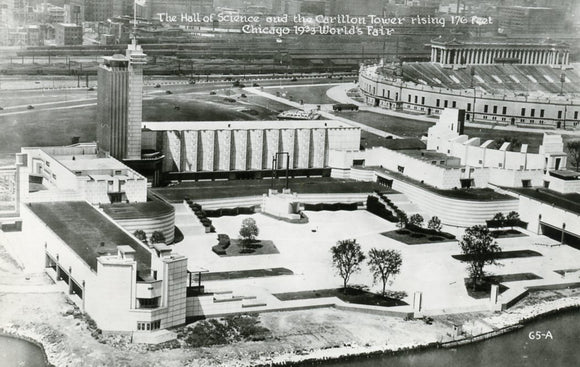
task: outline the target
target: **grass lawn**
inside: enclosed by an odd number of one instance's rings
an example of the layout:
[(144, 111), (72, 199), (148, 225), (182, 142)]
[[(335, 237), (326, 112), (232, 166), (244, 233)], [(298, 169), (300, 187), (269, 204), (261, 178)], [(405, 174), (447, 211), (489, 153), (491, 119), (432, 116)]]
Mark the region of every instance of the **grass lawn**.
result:
[(515, 229), (510, 229), (506, 230), (496, 230), (490, 231), (492, 236), (496, 238), (504, 238), (523, 237), (527, 237), (527, 235)]
[[(518, 258), (522, 258), (542, 256), (542, 254), (532, 250), (517, 250), (515, 251), (505, 251), (498, 253), (494, 254), (493, 259), (498, 260)], [(469, 261), (472, 257), (469, 255), (465, 255), (452, 255), (453, 258), (460, 261)]]
[(446, 242), (457, 241), (455, 240), (448, 239), (442, 236), (431, 235), (420, 233), (415, 232), (408, 229), (400, 229), (381, 233), (383, 236), (388, 237), (408, 245), (414, 245), (431, 243)]
[(515, 274), (495, 275), (486, 277), (492, 282), (496, 283), (509, 282), (522, 281), (542, 279), (543, 278), (533, 273), (513, 273)]
[[(491, 294), (491, 286), (494, 284), (498, 284), (486, 277), (483, 280), (481, 284), (477, 285), (475, 289), (473, 287), (470, 278), (465, 278), (464, 281), (467, 292), (469, 296), (476, 299), (480, 299), (489, 298)], [(499, 284), (499, 294), (504, 292), (510, 288), (503, 285)]]
[(265, 88), (263, 91), (276, 96), (276, 92), (280, 92), (280, 96), (286, 95), (284, 98), (289, 99), (295, 102), (299, 102), (301, 99), (306, 104), (333, 104), (337, 102), (327, 96), (325, 92), (333, 86), (295, 86), (290, 85), (280, 88)]
[[(202, 273), (201, 276), (201, 282), (207, 281), (226, 280), (236, 279), (270, 277), (274, 276), (291, 275), (295, 274), (290, 269), (284, 268), (271, 268), (267, 269), (256, 269), (236, 271)], [(196, 276), (196, 282), (198, 281)]]
[(338, 288), (336, 289), (327, 289), (285, 293), (273, 294), (276, 298), (282, 301), (297, 300), (332, 297), (336, 297), (345, 302), (349, 303), (388, 307), (406, 305), (408, 303), (395, 298), (391, 298), (356, 288), (347, 288), (347, 292), (345, 293), (343, 288)]
[(223, 248), (219, 245), (214, 246), (212, 250), (221, 257), (238, 256), (266, 255), (271, 254), (279, 254), (279, 251), (271, 240), (255, 240), (250, 244), (244, 247), (241, 243), (242, 241), (238, 239), (231, 239), (230, 244), (225, 251), (225, 254), (217, 253)]
[[(161, 196), (165, 199), (171, 202), (182, 202), (186, 196), (194, 201), (202, 199), (235, 197), (242, 196), (254, 196), (261, 195), (267, 192), (271, 184), (271, 180), (266, 180), (254, 180), (185, 182), (171, 187), (163, 188), (153, 188), (153, 192)], [(367, 182), (361, 182), (329, 178), (291, 178), (289, 186), (293, 192), (302, 193), (370, 193), (376, 190), (382, 190), (383, 188), (375, 183)], [(285, 184), (285, 179), (281, 178), (275, 182), (274, 188), (281, 189)]]

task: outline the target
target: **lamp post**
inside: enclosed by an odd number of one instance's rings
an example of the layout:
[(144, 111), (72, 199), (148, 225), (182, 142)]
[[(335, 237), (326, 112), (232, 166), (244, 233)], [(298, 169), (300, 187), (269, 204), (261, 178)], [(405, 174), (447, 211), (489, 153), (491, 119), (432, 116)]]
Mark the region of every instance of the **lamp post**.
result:
[(289, 187), (289, 156), (290, 158), (289, 152), (276, 152), (272, 159), (272, 174), (271, 189), (273, 189), (274, 183), (274, 181), (276, 177), (276, 173), (278, 168), (278, 163), (280, 155), (281, 156), (286, 156), (286, 189), (290, 188)]

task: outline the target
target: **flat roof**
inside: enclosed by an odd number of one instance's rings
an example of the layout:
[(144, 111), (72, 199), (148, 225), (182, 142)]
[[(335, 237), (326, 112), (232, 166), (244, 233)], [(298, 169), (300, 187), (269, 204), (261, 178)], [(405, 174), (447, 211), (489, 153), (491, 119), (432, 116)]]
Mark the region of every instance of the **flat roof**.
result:
[(97, 257), (108, 255), (117, 255), (117, 246), (128, 246), (135, 250), (138, 272), (148, 276), (151, 266), (151, 253), (140, 243), (103, 215), (87, 202), (78, 201), (76, 202), (32, 203), (28, 204), (28, 208), (36, 215), (74, 251), (93, 271), (97, 272)]
[(504, 187), (504, 189), (508, 190), (548, 205), (552, 205), (561, 209), (580, 215), (580, 193), (574, 193), (562, 194), (552, 190), (541, 188), (514, 188)]
[(325, 128), (356, 128), (346, 123), (335, 120), (272, 120), (270, 121), (179, 121), (157, 122), (143, 122), (142, 127), (147, 129), (156, 131), (177, 130), (183, 131), (190, 130), (241, 130), (264, 129), (292, 129)]
[(80, 158), (75, 158), (75, 160), (69, 159), (61, 159), (57, 156), (54, 158), (59, 161), (63, 166), (72, 171), (81, 171), (104, 170), (118, 170), (129, 169), (123, 163), (113, 158), (108, 157), (106, 158), (90, 158), (86, 159)]
[(149, 218), (167, 215), (176, 212), (173, 206), (158, 199), (146, 202), (134, 203), (118, 203), (102, 205), (101, 207), (106, 214), (116, 220)]

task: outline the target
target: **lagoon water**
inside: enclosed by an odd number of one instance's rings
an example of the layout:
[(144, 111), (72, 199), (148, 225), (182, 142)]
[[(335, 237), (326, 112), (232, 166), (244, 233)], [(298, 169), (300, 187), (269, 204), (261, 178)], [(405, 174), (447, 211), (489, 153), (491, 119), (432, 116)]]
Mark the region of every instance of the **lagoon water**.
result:
[[(580, 366), (580, 311), (571, 312), (549, 317), (540, 321), (532, 323), (517, 331), (481, 342), (467, 345), (454, 349), (442, 349), (411, 353), (403, 355), (324, 364), (324, 366), (343, 367), (469, 367), (565, 367)], [(534, 338), (541, 334), (539, 339), (530, 339), (530, 332)]]
[(5, 367), (45, 367), (46, 365), (44, 359), (43, 351), (37, 346), (27, 341), (7, 336), (0, 335), (0, 366)]

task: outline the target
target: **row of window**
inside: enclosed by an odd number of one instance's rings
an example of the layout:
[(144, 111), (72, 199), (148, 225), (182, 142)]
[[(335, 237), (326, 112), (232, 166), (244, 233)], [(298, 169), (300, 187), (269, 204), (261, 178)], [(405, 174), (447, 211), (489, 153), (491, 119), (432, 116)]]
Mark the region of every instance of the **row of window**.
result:
[(160, 329), (161, 320), (154, 320), (156, 321), (148, 322), (137, 322), (137, 330), (142, 331), (147, 331), (156, 330)]
[[(436, 99), (436, 107), (438, 108), (442, 107), (445, 108), (449, 108), (449, 100), (443, 100), (443, 107), (440, 99)], [(412, 103), (419, 104), (419, 95), (412, 96), (411, 94), (408, 94), (408, 103)], [(385, 88), (382, 91), (382, 96), (390, 100), (390, 90), (386, 90), (386, 97), (385, 94)], [(533, 108), (529, 110), (530, 114), (529, 117), (536, 117), (536, 110), (537, 109)], [(491, 113), (498, 114), (498, 106), (493, 104)], [(539, 112), (539, 118), (545, 118), (545, 110), (541, 109)], [(579, 111), (574, 111), (573, 119), (578, 121), (579, 115)], [(506, 106), (502, 106), (502, 115), (507, 115), (508, 111)], [(557, 119), (563, 119), (563, 111), (558, 111), (557, 115)], [(489, 109), (489, 105), (484, 105), (484, 109), (483, 113), (490, 113)], [(526, 116), (526, 108), (521, 108), (521, 117)], [(472, 107), (471, 103), (467, 103), (466, 109), (468, 112), (471, 111)], [(456, 101), (451, 101), (451, 108), (457, 108), (457, 104)], [(425, 105), (425, 97), (421, 95), (421, 105)], [(395, 100), (398, 100), (398, 93), (396, 93)]]

